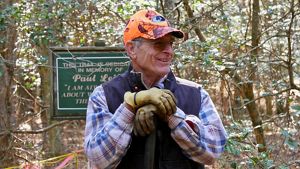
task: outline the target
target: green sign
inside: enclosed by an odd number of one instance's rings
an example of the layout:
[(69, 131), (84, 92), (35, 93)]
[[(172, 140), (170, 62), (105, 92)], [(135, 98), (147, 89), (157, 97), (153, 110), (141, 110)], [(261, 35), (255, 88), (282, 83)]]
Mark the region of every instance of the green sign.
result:
[(120, 74), (127, 70), (129, 65), (129, 60), (128, 58), (122, 49), (116, 48), (92, 47), (94, 48), (82, 48), (63, 50), (54, 49), (52, 52), (54, 70), (53, 79), (53, 106), (54, 106), (52, 118), (57, 119), (81, 119), (85, 118), (86, 111), (89, 95), (93, 92), (94, 88)]

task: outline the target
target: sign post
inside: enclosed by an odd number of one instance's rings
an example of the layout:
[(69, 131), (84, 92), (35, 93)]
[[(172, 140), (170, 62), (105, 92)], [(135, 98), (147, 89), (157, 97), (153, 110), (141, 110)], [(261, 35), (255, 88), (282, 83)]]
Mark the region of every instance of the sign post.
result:
[(52, 119), (60, 120), (69, 119), (84, 119), (89, 96), (93, 92), (94, 88), (120, 74), (126, 71), (130, 63), (128, 58), (125, 53), (123, 48), (105, 47), (81, 47), (79, 48), (51, 48), (52, 55), (53, 75), (53, 91), (52, 96), (53, 108)]

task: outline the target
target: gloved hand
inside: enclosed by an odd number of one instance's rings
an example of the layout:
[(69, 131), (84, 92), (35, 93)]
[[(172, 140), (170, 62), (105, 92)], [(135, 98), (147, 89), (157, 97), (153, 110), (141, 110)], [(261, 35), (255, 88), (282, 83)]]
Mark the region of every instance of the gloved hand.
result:
[(124, 102), (131, 106), (134, 110), (135, 112), (137, 108), (147, 104), (152, 104), (157, 107), (159, 113), (166, 115), (170, 115), (175, 113), (176, 111), (176, 101), (175, 97), (171, 91), (164, 89), (152, 88), (150, 89), (141, 91), (136, 93), (126, 92), (124, 95)]
[(144, 136), (150, 134), (154, 129), (155, 131), (154, 115), (156, 111), (157, 113), (157, 109), (154, 105), (150, 104), (148, 104), (139, 108), (136, 113), (134, 121), (134, 126), (133, 131), (135, 135)]

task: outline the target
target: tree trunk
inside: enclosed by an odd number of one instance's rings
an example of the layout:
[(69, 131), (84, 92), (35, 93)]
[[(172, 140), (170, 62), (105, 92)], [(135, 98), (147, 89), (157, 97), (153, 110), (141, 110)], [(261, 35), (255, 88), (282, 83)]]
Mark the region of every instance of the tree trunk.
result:
[[(41, 119), (43, 128), (47, 127), (50, 125), (54, 124), (56, 121), (51, 120), (51, 112), (52, 112), (54, 108), (50, 107), (51, 103), (51, 94), (53, 86), (52, 87), (51, 80), (52, 82), (51, 75), (51, 71), (53, 71), (52, 64), (52, 59), (51, 54), (53, 54), (49, 50), (50, 43), (47, 43), (47, 45), (43, 44), (38, 44), (40, 45), (36, 47), (38, 51), (41, 56), (46, 57), (48, 62), (42, 63), (45, 65), (50, 65), (49, 67), (47, 66), (41, 66), (38, 70), (41, 77), (41, 88), (40, 97), (43, 103), (44, 107), (43, 111), (41, 114)], [(43, 139), (44, 141), (43, 146), (43, 150), (48, 153), (45, 153), (46, 157), (43, 158), (48, 158), (53, 156), (60, 155), (64, 150), (62, 134), (62, 126), (58, 126), (44, 133), (43, 134)], [(49, 19), (48, 22), (48, 26), (51, 27), (61, 27), (62, 25), (60, 24), (56, 25), (53, 19)], [(52, 12), (53, 4), (49, 2), (49, 4), (48, 10), (50, 14)]]
[[(13, 122), (13, 116), (11, 116), (14, 111), (14, 107), (12, 95), (14, 85), (13, 81), (15, 62), (15, 55), (12, 53), (15, 47), (14, 43), (15, 44), (17, 33), (14, 22), (7, 18), (9, 24), (5, 25), (6, 27), (4, 31), (0, 31), (0, 37), (5, 37), (5, 42), (0, 45), (0, 104), (1, 109), (0, 112), (0, 144), (1, 142), (0, 151), (0, 161), (1, 167), (9, 166), (14, 164), (15, 158), (14, 159), (13, 140), (12, 136), (9, 132), (11, 129), (11, 125)], [(6, 0), (0, 8), (2, 10), (9, 6), (11, 6), (13, 2), (10, 0)]]
[(246, 107), (249, 113), (252, 123), (252, 125), (254, 129), (254, 134), (256, 138), (256, 141), (259, 146), (258, 145), (258, 150), (259, 152), (266, 151), (263, 127), (261, 118), (257, 109), (257, 107), (254, 101), (253, 83), (251, 82), (244, 85), (245, 98), (246, 97), (249, 101), (253, 101), (252, 102), (246, 105)]
[(257, 79), (256, 77), (257, 69), (256, 65), (251, 64), (255, 63), (258, 55), (258, 50), (260, 35), (259, 22), (260, 24), (259, 14), (260, 8), (259, 4), (259, 0), (253, 0), (252, 8), (253, 6), (252, 15), (252, 42), (251, 57), (250, 72), (249, 76), (250, 82), (246, 83), (245, 86), (245, 96), (249, 101), (253, 101), (248, 104), (246, 106), (250, 116), (254, 130), (254, 132), (258, 146), (258, 151), (262, 152), (266, 150), (265, 143), (262, 121), (255, 102), (252, 100), (254, 100), (254, 89), (253, 82)]
[(272, 117), (273, 113), (273, 108), (272, 104), (273, 98), (272, 96), (268, 96), (265, 98), (266, 106), (266, 113), (268, 117), (268, 118)]
[[(42, 113), (41, 114), (41, 119), (43, 128), (45, 128), (52, 124), (56, 122), (56, 121), (51, 120), (50, 114), (51, 115), (52, 110), (54, 109), (50, 107), (51, 99), (51, 91), (53, 86), (51, 84), (51, 76), (50, 76), (52, 69), (46, 66), (40, 66), (38, 70), (41, 77), (41, 88), (40, 97), (43, 102), (44, 108)], [(61, 136), (63, 131), (61, 126), (56, 126), (58, 127), (53, 128), (47, 132), (43, 133), (43, 139), (44, 141), (43, 146), (43, 150), (47, 152), (45, 158), (58, 155), (62, 153), (64, 150), (64, 148), (62, 140), (63, 140), (62, 136)], [(51, 64), (52, 63), (51, 59), (51, 53), (45, 45), (44, 47), (41, 43), (41, 46), (37, 47), (39, 54), (43, 56), (44, 57), (48, 57), (48, 63), (44, 63), (45, 65), (50, 63)]]

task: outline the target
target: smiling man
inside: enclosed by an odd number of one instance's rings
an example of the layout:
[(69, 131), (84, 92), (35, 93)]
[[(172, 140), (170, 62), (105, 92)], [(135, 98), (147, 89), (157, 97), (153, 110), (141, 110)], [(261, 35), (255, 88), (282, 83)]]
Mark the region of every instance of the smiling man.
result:
[(211, 165), (223, 151), (226, 140), (226, 133), (215, 107), (207, 92), (196, 83), (175, 77), (170, 68), (174, 56), (173, 45), (175, 38), (183, 38), (183, 32), (171, 27), (168, 21), (160, 14), (152, 10), (140, 10), (131, 17), (124, 31), (124, 45), (131, 62), (128, 71), (97, 87), (90, 96), (87, 111), (85, 135), (85, 151), (91, 167), (102, 169), (108, 168), (133, 169), (142, 169), (146, 168), (157, 169), (195, 169), (204, 168), (204, 165)]

